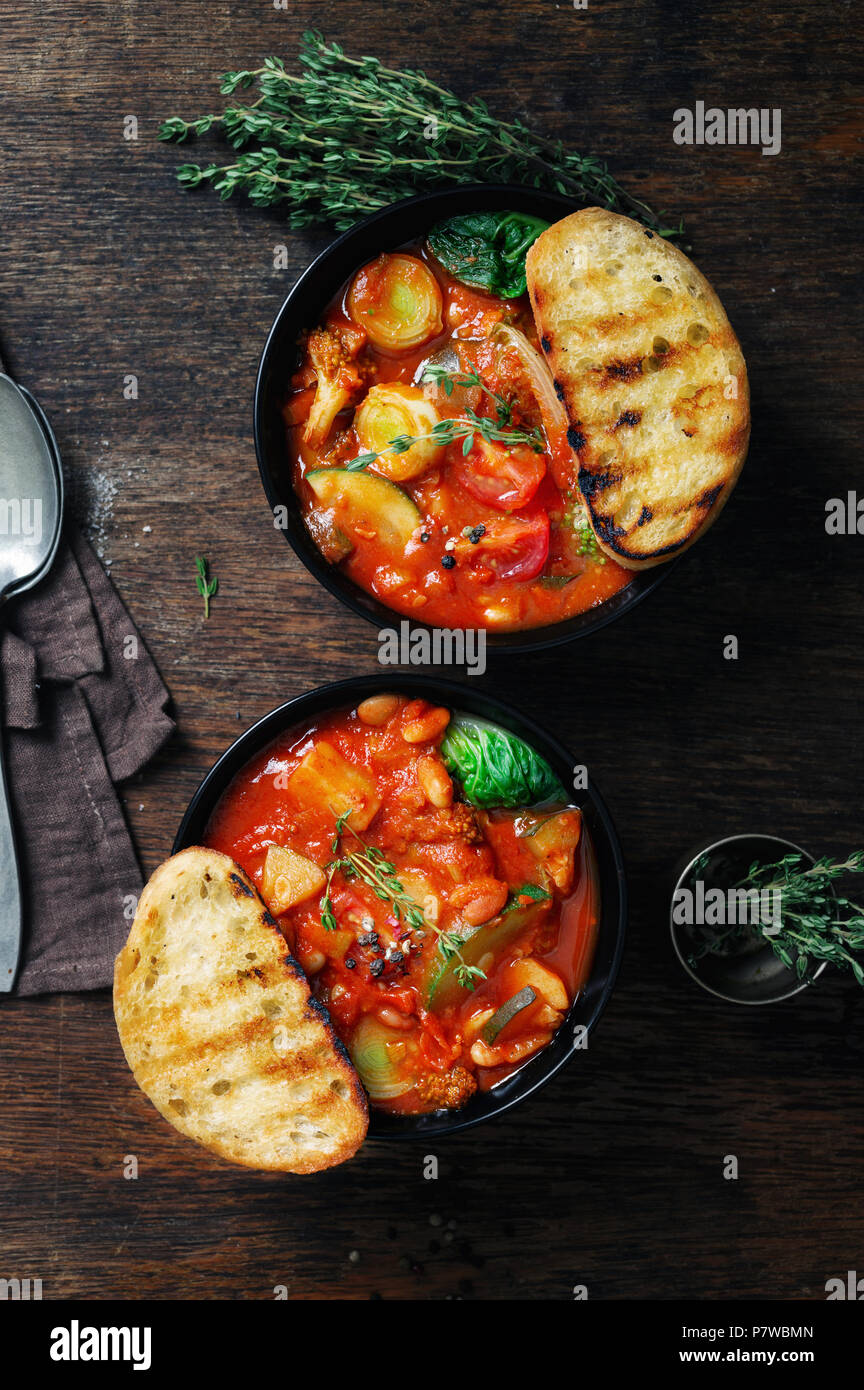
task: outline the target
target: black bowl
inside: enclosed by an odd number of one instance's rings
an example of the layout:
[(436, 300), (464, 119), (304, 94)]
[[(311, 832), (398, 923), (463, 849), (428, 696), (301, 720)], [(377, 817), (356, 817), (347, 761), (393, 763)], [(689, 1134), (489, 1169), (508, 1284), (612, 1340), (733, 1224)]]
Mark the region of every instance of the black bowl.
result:
[[(600, 883), (601, 913), (591, 977), (550, 1044), (508, 1079), (485, 1094), (476, 1093), (462, 1110), (417, 1116), (397, 1116), (370, 1109), (370, 1138), (435, 1137), (465, 1129), (504, 1113), (546, 1084), (584, 1044), (585, 1033), (594, 1027), (612, 991), (623, 953), (627, 908), (626, 880), (621, 850), (615, 829), (596, 786), (590, 785), (573, 796), (580, 806), (594, 847)], [(175, 838), (173, 852), (202, 843), (211, 814), (232, 780), (251, 758), (284, 731), (309, 723), (325, 712), (355, 706), (370, 695), (388, 690), (419, 696), (493, 720), (526, 740), (549, 761), (565, 786), (570, 785), (576, 759), (533, 722), (504, 703), (462, 685), (418, 675), (358, 677), (325, 685), (276, 707), (240, 736), (216, 762), (194, 794)]]
[[(291, 481), (291, 467), (281, 409), (288, 383), (299, 363), (298, 336), (315, 325), (332, 298), (357, 269), (383, 251), (395, 249), (422, 238), (439, 220), (471, 211), (515, 209), (556, 221), (579, 206), (565, 197), (517, 185), (470, 185), (422, 195), (394, 204), (367, 217), (337, 239), (311, 263), (286, 298), (271, 329), (261, 358), (255, 392), (254, 415), (255, 442), (260, 474), (271, 509), (285, 507), (284, 535), (308, 570), (338, 599), (379, 628), (391, 626), (403, 617), (358, 586), (322, 556), (306, 529)], [(526, 652), (550, 648), (593, 632), (629, 611), (664, 579), (675, 561), (647, 571), (635, 571), (629, 585), (601, 605), (556, 624), (512, 633), (487, 632), (487, 649)], [(428, 626), (412, 618), (413, 628)]]

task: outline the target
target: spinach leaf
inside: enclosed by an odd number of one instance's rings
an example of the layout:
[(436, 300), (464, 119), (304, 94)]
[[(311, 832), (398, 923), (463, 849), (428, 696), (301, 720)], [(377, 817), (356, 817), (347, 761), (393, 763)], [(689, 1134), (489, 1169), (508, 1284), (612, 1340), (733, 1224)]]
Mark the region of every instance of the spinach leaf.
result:
[(484, 807), (522, 807), (552, 800), (567, 802), (567, 794), (549, 764), (526, 743), (508, 731), (479, 718), (458, 714), (452, 718), (440, 750), (448, 770), (460, 779), (467, 800), (472, 804)]
[(526, 292), (525, 259), (528, 249), (549, 224), (541, 219), (527, 214), (505, 212), (481, 212), (461, 215), (436, 225), (428, 235), (428, 243), (433, 253), (454, 278), (471, 287), (481, 289), (502, 298), (516, 298)]

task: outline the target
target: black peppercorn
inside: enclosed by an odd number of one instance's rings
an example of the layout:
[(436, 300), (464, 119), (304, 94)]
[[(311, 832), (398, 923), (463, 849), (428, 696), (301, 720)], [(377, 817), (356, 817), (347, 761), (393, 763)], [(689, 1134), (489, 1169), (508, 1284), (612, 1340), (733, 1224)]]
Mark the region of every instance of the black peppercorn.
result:
[(441, 564), (443, 568), (448, 569), (448, 570), (454, 568), (456, 564), (456, 559), (452, 554), (446, 553), (442, 558)]

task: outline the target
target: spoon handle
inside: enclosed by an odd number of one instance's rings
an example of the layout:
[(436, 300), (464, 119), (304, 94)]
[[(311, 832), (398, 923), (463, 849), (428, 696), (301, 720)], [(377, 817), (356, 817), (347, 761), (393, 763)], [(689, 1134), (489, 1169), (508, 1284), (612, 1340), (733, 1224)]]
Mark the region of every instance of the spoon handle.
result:
[(5, 751), (3, 735), (0, 730), (0, 994), (10, 992), (14, 985), (20, 955), (22, 926), (21, 882), (12, 821), (11, 806), (5, 769)]

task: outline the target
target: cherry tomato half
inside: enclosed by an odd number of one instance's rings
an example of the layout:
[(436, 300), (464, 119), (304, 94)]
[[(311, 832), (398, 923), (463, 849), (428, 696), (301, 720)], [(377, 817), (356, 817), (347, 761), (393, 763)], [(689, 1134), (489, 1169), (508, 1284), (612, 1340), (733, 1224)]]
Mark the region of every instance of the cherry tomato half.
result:
[(495, 573), (498, 579), (529, 580), (540, 574), (547, 560), (550, 544), (550, 521), (544, 512), (528, 518), (504, 517), (485, 522), (485, 533), (476, 544), (467, 539), (463, 553), (481, 558)]
[(488, 442), (477, 434), (473, 447), (467, 456), (463, 456), (460, 444), (452, 446), (454, 474), (465, 490), (478, 500), (503, 511), (511, 512), (521, 508), (531, 501), (546, 473), (546, 464), (543, 456), (527, 446), (506, 447), (502, 444)]

